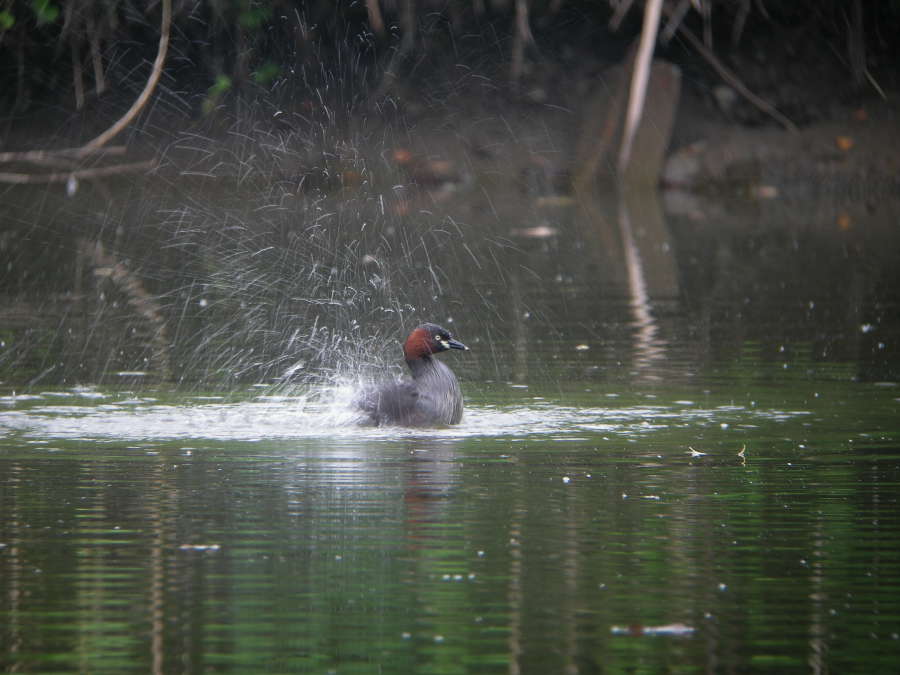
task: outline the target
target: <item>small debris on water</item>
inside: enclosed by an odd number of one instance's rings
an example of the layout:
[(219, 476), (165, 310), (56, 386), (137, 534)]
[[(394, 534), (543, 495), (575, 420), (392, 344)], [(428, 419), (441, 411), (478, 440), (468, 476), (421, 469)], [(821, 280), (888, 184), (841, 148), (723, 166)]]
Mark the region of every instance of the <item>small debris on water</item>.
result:
[(208, 552), (212, 552), (219, 551), (221, 547), (219, 544), (183, 544), (179, 546), (179, 550), (187, 551)]
[(627, 626), (611, 626), (611, 632), (613, 635), (636, 636), (673, 636), (678, 637), (691, 636), (695, 631), (694, 627), (679, 623), (657, 626), (645, 626), (638, 624)]
[(522, 228), (514, 228), (510, 230), (510, 235), (526, 238), (540, 239), (549, 238), (558, 235), (558, 229), (547, 225), (538, 225), (538, 226)]

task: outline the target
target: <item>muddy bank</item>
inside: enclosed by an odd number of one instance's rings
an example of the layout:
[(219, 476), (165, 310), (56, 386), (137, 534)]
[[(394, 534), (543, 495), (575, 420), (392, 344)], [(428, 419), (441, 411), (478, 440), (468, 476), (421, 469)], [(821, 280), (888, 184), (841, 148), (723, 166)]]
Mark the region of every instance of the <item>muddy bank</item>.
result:
[(663, 185), (702, 191), (708, 193), (727, 192), (762, 198), (786, 197), (795, 198), (814, 198), (820, 194), (843, 195), (848, 199), (865, 200), (896, 193), (900, 187), (900, 155), (894, 149), (900, 146), (900, 114), (890, 100), (871, 99), (863, 103), (841, 106), (829, 120), (815, 122), (795, 132), (774, 128), (751, 128), (714, 121), (703, 123), (706, 104), (687, 94), (683, 99), (675, 132), (676, 139), (694, 139), (672, 148), (662, 178)]
[[(156, 159), (154, 172), (172, 177), (291, 185), (318, 192), (363, 188), (376, 191), (402, 184), (428, 188), (428, 201), (441, 201), (455, 191), (510, 182), (531, 196), (566, 193), (588, 163), (599, 180), (612, 176), (615, 148), (600, 157), (591, 149), (610, 118), (623, 113), (613, 106), (623, 67), (580, 54), (528, 65), (520, 89), (514, 93), (507, 88), (502, 63), (450, 72), (444, 70), (401, 83), (345, 108), (296, 83), (275, 93), (260, 89), (202, 116), (191, 103), (198, 95), (160, 91), (144, 116), (121, 136), (130, 160)], [(834, 69), (805, 70), (774, 86), (761, 77), (749, 78), (748, 85), (790, 113), (800, 126), (797, 132), (787, 131), (753, 109), (696, 62), (679, 61), (680, 86), (667, 82), (648, 103), (646, 130), (655, 135), (639, 162), (652, 165), (663, 186), (708, 195), (744, 196), (756, 200), (837, 198), (851, 202), (866, 202), (900, 192), (900, 113), (889, 90), (886, 100), (872, 94), (849, 96), (828, 90), (844, 76)], [(56, 109), (5, 120), (6, 150), (72, 146), (105, 129), (132, 101), (128, 96), (99, 99), (78, 115)], [(654, 114), (667, 105), (677, 112), (671, 132)], [(774, 56), (773, 64), (787, 64), (787, 56)], [(7, 165), (14, 170), (34, 170), (33, 166)]]

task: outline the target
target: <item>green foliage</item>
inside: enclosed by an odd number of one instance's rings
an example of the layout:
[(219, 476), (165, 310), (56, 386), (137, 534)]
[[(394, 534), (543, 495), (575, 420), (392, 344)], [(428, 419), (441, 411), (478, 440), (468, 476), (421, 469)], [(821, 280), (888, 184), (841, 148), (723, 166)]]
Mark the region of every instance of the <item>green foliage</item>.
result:
[(11, 29), (15, 24), (15, 17), (10, 11), (6, 10), (0, 10), (0, 30), (4, 30), (3, 31)]
[(39, 25), (55, 22), (59, 15), (59, 7), (52, 3), (51, 0), (32, 0), (31, 5), (36, 18)]
[(267, 61), (258, 68), (252, 75), (255, 82), (261, 85), (267, 85), (273, 81), (280, 73), (280, 69), (278, 65), (270, 61)]
[(208, 89), (208, 96), (217, 98), (222, 96), (230, 90), (232, 86), (232, 80), (228, 75), (220, 74), (217, 77), (213, 85)]
[(252, 3), (248, 3), (240, 12), (238, 20), (241, 27), (252, 30), (257, 30), (271, 17), (271, 7), (267, 6), (251, 6)]
[(202, 105), (203, 112), (206, 116), (211, 113), (219, 103), (223, 96), (231, 90), (233, 85), (231, 77), (224, 74), (219, 74), (216, 78), (214, 84), (207, 90), (207, 96)]

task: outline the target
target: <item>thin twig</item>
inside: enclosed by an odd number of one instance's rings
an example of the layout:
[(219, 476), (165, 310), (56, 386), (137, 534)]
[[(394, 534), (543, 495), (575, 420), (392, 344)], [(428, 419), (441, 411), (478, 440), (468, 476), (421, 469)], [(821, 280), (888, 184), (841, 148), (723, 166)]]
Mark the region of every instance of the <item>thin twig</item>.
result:
[(100, 38), (98, 30), (92, 16), (88, 14), (86, 24), (89, 35), (89, 41), (94, 73), (95, 85), (95, 91), (98, 96), (106, 91), (106, 84), (102, 58), (100, 50)]
[(87, 151), (83, 147), (53, 150), (36, 150), (16, 152), (6, 152), (0, 153), (0, 163), (21, 162), (42, 163), (55, 157), (61, 157), (82, 158), (88, 156), (120, 156), (126, 153), (126, 146), (108, 146)]
[(529, 13), (527, 0), (515, 0), (514, 32), (510, 64), (510, 82), (513, 90), (517, 89), (523, 72), (525, 47), (534, 41), (529, 26)]
[(669, 15), (669, 19), (665, 27), (660, 34), (659, 40), (662, 45), (667, 45), (675, 33), (678, 27), (691, 6), (691, 0), (681, 0), (674, 10)]
[(869, 70), (866, 68), (864, 72), (867, 79), (879, 95), (883, 100), (888, 100), (885, 92), (883, 89), (874, 78)]
[[(138, 98), (127, 112), (114, 124), (105, 131), (90, 141), (78, 147), (52, 150), (39, 150), (0, 153), (0, 163), (20, 162), (39, 163), (47, 163), (55, 157), (80, 158), (99, 155), (121, 155), (125, 153), (125, 146), (104, 146), (127, 126), (147, 103), (160, 78), (168, 47), (171, 22), (171, 0), (162, 0), (161, 32), (157, 54), (150, 77)], [(43, 174), (27, 174), (10, 172), (0, 173), (0, 182), (20, 184), (31, 183), (64, 182), (72, 178), (91, 178), (152, 167), (153, 162), (138, 162), (130, 164), (125, 164), (66, 172)]]
[(618, 30), (619, 26), (631, 7), (633, 0), (622, 0), (616, 9), (613, 16), (610, 20), (609, 25), (609, 29), (614, 32)]
[(0, 172), (0, 183), (21, 184), (35, 184), (67, 182), (72, 179), (89, 179), (136, 171), (153, 169), (156, 165), (156, 160), (147, 160), (145, 161), (69, 171), (33, 174), (26, 173)]
[(740, 0), (740, 4), (736, 15), (732, 29), (731, 42), (733, 47), (737, 47), (740, 41), (750, 10), (750, 0)]
[[(748, 89), (738, 77), (729, 69), (709, 50), (703, 44), (701, 40), (682, 24), (678, 30), (698, 53), (711, 65), (721, 78), (753, 105), (777, 121), (789, 131), (797, 132), (798, 128), (793, 122), (781, 113), (772, 105)], [(666, 9), (668, 15), (671, 10)]]
[(150, 77), (138, 98), (127, 112), (114, 124), (98, 136), (84, 145), (85, 149), (93, 150), (104, 145), (129, 125), (148, 101), (160, 78), (168, 49), (171, 20), (171, 0), (162, 0), (162, 8), (161, 31), (157, 54)]
[(701, 14), (703, 19), (703, 40), (706, 47), (711, 50), (713, 49), (712, 18), (711, 20), (712, 8), (712, 1), (704, 2), (700, 5)]
[(385, 26), (379, 4), (379, 0), (366, 0), (366, 6), (369, 20), (369, 24), (373, 31), (379, 38), (383, 38), (385, 34)]
[(80, 110), (84, 107), (85, 101), (81, 57), (76, 43), (73, 40), (71, 44), (72, 76), (75, 100), (76, 106), (76, 110)]
[(404, 55), (413, 49), (415, 45), (416, 33), (416, 18), (414, 0), (403, 0), (401, 7), (400, 20), (402, 33), (401, 44), (401, 51)]

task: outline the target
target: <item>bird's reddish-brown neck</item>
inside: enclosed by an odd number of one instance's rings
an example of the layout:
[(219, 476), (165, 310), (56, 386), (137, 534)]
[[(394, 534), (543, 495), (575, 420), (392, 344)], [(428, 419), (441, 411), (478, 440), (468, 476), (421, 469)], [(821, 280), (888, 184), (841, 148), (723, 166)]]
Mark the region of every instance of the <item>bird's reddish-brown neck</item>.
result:
[(407, 362), (429, 357), (432, 352), (430, 345), (431, 343), (431, 336), (424, 328), (417, 328), (408, 337), (404, 345), (404, 356)]

